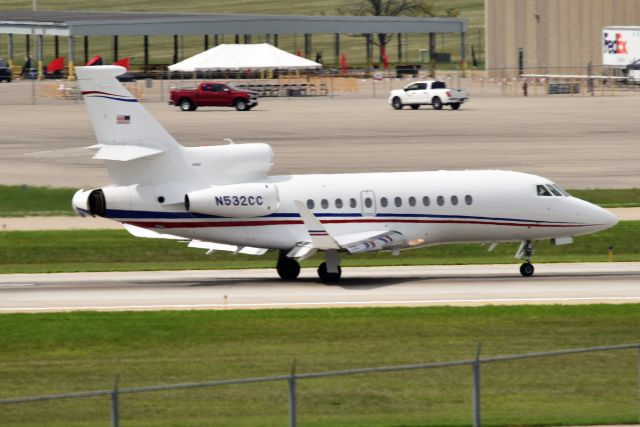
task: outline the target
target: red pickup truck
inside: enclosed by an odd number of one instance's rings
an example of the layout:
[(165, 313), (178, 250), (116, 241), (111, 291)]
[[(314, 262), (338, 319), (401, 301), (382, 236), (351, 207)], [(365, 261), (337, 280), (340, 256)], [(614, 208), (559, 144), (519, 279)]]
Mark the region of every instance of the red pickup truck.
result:
[(258, 104), (257, 99), (257, 93), (250, 91), (240, 90), (227, 83), (207, 82), (205, 83), (200, 83), (196, 89), (187, 89), (177, 88), (171, 90), (169, 104), (179, 106), (182, 111), (194, 111), (200, 106), (233, 106), (239, 111), (247, 111), (254, 107)]

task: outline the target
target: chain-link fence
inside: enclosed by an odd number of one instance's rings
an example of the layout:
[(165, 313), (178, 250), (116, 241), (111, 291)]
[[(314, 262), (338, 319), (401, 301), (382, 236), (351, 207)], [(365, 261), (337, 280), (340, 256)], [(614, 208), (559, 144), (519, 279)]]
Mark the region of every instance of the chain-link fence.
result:
[[(284, 375), (223, 380), (206, 381), (190, 383), (135, 387), (120, 387), (117, 378), (112, 389), (17, 398), (0, 399), (0, 406), (75, 399), (85, 399), (105, 397), (109, 398), (111, 427), (119, 426), (121, 418), (120, 413), (120, 403), (124, 398), (131, 399), (130, 395), (193, 389), (217, 388), (250, 384), (254, 386), (271, 383), (287, 383), (287, 417), (289, 427), (296, 426), (298, 421), (298, 384), (310, 382), (315, 379), (360, 376), (367, 374), (389, 374), (410, 371), (436, 370), (460, 368), (469, 368), (471, 405), (468, 411), (470, 423), (475, 427), (482, 425), (482, 397), (491, 379), (487, 375), (489, 366), (506, 364), (510, 362), (522, 363), (529, 360), (571, 356), (592, 353), (634, 351), (636, 355), (635, 387), (628, 399), (636, 409), (640, 408), (638, 392), (640, 392), (640, 344), (628, 344), (622, 345), (584, 348), (489, 357), (481, 357), (481, 349), (479, 344), (474, 358), (466, 360), (353, 369), (312, 373), (297, 373), (295, 362), (290, 372)], [(605, 384), (619, 384), (619, 379), (610, 376), (615, 375), (613, 370), (608, 372), (609, 378), (605, 379)], [(535, 380), (552, 383), (555, 372), (546, 372), (545, 376)], [(492, 376), (499, 376), (501, 371), (491, 370)], [(527, 422), (527, 415), (520, 417), (519, 422)], [(481, 372), (485, 372), (484, 381), (481, 381)], [(534, 370), (533, 366), (527, 366), (525, 370)], [(411, 383), (406, 383), (406, 387), (412, 387)], [(357, 399), (356, 395), (348, 398)]]

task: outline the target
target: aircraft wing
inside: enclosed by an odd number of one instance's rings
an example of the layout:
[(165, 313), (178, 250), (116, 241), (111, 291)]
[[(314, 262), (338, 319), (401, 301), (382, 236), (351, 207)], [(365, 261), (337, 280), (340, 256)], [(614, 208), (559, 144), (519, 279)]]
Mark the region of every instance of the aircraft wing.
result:
[(400, 232), (389, 230), (384, 230), (345, 234), (339, 235), (333, 235), (328, 232), (325, 227), (305, 205), (300, 201), (295, 201), (296, 206), (306, 227), (310, 237), (310, 241), (300, 243), (288, 253), (288, 257), (305, 258), (313, 254), (317, 250), (341, 249), (353, 253), (359, 253), (380, 250), (390, 245), (404, 242), (405, 238)]
[(188, 247), (208, 250), (207, 255), (215, 251), (226, 251), (236, 253), (252, 255), (262, 255), (269, 250), (265, 248), (259, 248), (244, 246), (239, 246), (216, 243), (197, 240), (193, 240), (186, 238), (169, 234), (158, 233), (158, 232), (148, 229), (128, 224), (123, 224), (124, 228), (131, 234), (136, 237), (160, 239), (166, 239), (184, 241), (188, 241)]
[(226, 251), (236, 253), (251, 255), (262, 255), (269, 250), (265, 248), (258, 248), (246, 246), (239, 246), (209, 242), (197, 240), (191, 240), (187, 246), (191, 248), (207, 249), (207, 255), (215, 251)]
[(393, 231), (375, 231), (377, 232), (351, 234), (334, 236), (339, 245), (351, 253), (360, 253), (381, 250), (390, 245), (404, 242), (405, 239), (401, 232)]
[(136, 237), (147, 238), (176, 240), (187, 241), (190, 239), (169, 234), (159, 233), (155, 231), (125, 223), (123, 226), (130, 234)]

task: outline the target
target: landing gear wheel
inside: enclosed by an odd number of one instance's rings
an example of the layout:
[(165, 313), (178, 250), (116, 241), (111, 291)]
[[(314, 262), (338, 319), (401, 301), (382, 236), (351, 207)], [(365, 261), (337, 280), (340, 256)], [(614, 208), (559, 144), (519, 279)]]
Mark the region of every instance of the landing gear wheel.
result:
[(403, 108), (403, 105), (401, 99), (398, 97), (394, 97), (392, 101), (392, 106), (395, 110), (399, 110)]
[(414, 111), (415, 110), (419, 109), (420, 105), (418, 104), (416, 105), (411, 105), (411, 107)]
[(281, 279), (286, 280), (295, 280), (299, 275), (300, 271), (300, 267), (299, 263), (295, 260), (290, 258), (284, 257), (280, 257), (277, 264), (276, 268), (279, 275)]
[(523, 263), (520, 267), (520, 271), (521, 275), (525, 277), (529, 277), (533, 275), (534, 273), (534, 266), (530, 263), (526, 262), (528, 263)]
[(458, 110), (460, 107), (460, 103), (453, 103), (451, 104), (450, 105), (451, 109), (454, 110)]
[(441, 110), (443, 105), (441, 99), (438, 97), (434, 97), (431, 103), (434, 110)]
[(325, 283), (334, 283), (340, 280), (341, 274), (341, 268), (342, 267), (338, 266), (338, 273), (331, 273), (327, 272), (327, 266), (325, 261), (317, 268), (318, 275), (321, 281)]

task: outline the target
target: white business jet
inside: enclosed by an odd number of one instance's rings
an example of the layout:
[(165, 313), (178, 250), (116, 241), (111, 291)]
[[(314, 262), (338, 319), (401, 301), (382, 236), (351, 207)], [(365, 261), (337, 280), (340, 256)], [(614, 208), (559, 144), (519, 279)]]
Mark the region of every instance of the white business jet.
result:
[(102, 188), (76, 191), (72, 205), (79, 215), (99, 216), (119, 221), (133, 236), (187, 241), (189, 247), (257, 255), (273, 250), (280, 251), (276, 269), (282, 279), (295, 280), (300, 272), (299, 262), (322, 250), (326, 260), (317, 268), (320, 280), (333, 283), (341, 277), (341, 255), (386, 250), (398, 255), (401, 250), (439, 244), (467, 242), (487, 243), (491, 249), (500, 242), (521, 242), (515, 257), (525, 259), (520, 269), (522, 276), (532, 276), (534, 268), (530, 261), (533, 253), (532, 241), (549, 239), (556, 245), (572, 243), (574, 236), (592, 233), (615, 226), (617, 218), (606, 210), (572, 196), (548, 179), (524, 173), (490, 170), (269, 176), (273, 154), (270, 145), (256, 143), (197, 147), (182, 147), (115, 78), (126, 70), (117, 66), (76, 67), (78, 79), (97, 139), (94, 158), (104, 160), (113, 184)]

